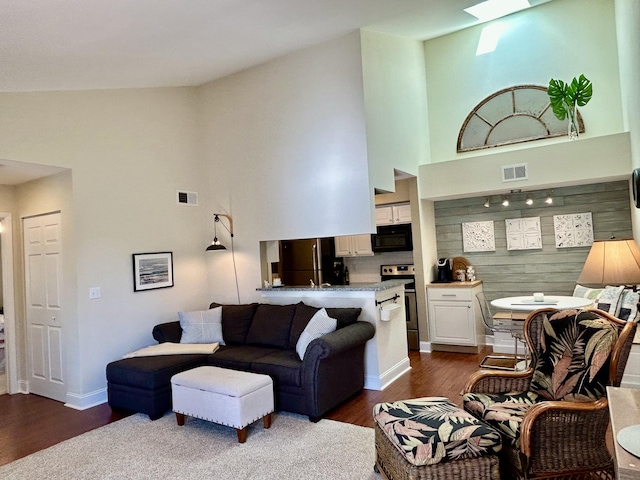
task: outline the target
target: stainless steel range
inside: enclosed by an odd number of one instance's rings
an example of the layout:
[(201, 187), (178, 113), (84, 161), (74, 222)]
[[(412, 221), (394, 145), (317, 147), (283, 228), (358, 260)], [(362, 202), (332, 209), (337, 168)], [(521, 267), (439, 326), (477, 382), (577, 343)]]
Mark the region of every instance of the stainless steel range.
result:
[(415, 284), (415, 272), (414, 265), (383, 265), (380, 267), (381, 281), (387, 280), (402, 279), (412, 280), (412, 282), (405, 285), (405, 304), (407, 328), (407, 332), (408, 346), (410, 350), (419, 350), (419, 334)]

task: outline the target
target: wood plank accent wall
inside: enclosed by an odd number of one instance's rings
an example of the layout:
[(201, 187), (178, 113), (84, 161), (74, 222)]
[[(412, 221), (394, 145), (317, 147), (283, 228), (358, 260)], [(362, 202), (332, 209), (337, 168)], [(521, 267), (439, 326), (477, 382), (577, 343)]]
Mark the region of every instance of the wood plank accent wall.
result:
[[(592, 212), (594, 239), (599, 240), (611, 238), (632, 238), (629, 185), (627, 181), (612, 182), (509, 194), (510, 206), (503, 207), (500, 195), (491, 195), (489, 208), (484, 207), (486, 197), (478, 197), (435, 202), (435, 215), (438, 258), (464, 257), (474, 266), (477, 279), (483, 280), (483, 289), (489, 301), (504, 296), (528, 295), (535, 291), (550, 294), (571, 295), (589, 251), (590, 247), (556, 248), (555, 243), (553, 215)], [(505, 219), (540, 216), (543, 249), (529, 250), (507, 250)], [(494, 220), (496, 250), (491, 252), (463, 252), (462, 223)], [(548, 193), (552, 193), (553, 205), (543, 203)], [(524, 204), (527, 194), (535, 201), (531, 206)]]

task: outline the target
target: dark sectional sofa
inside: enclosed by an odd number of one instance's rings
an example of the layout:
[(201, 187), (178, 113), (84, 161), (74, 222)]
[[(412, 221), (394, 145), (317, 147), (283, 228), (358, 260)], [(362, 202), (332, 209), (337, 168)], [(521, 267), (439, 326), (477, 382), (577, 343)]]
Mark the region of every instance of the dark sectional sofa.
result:
[[(106, 368), (108, 387), (108, 402), (112, 409), (143, 413), (155, 420), (171, 409), (171, 377), (180, 372), (203, 365), (209, 365), (270, 375), (273, 379), (276, 409), (306, 415), (313, 421), (317, 421), (331, 409), (362, 390), (364, 385), (364, 352), (366, 342), (374, 336), (375, 330), (372, 324), (358, 320), (361, 308), (326, 308), (327, 314), (337, 320), (337, 330), (312, 341), (308, 346), (302, 362), (295, 349), (298, 340), (308, 322), (319, 309), (301, 303), (289, 305), (253, 304), (237, 305), (211, 304), (210, 308), (222, 306), (222, 331), (225, 344), (212, 354), (165, 355), (127, 358), (109, 363)], [(168, 342), (179, 343), (182, 333), (181, 324), (177, 321), (154, 326), (153, 336), (159, 343)]]

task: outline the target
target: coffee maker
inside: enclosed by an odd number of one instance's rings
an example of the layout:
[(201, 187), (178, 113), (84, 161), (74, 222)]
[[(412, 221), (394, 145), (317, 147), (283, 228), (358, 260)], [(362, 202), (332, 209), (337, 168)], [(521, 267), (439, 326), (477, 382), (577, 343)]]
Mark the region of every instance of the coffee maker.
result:
[(452, 281), (453, 277), (452, 266), (452, 261), (448, 258), (439, 258), (437, 265), (438, 268), (437, 273), (437, 278), (434, 283), (448, 283)]

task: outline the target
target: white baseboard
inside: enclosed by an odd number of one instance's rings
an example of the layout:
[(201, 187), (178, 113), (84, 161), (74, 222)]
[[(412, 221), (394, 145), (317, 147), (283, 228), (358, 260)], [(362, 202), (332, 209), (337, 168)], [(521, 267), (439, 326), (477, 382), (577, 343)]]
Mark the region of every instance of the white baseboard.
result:
[(411, 367), (408, 357), (405, 357), (404, 359), (380, 375), (380, 377), (376, 377), (371, 375), (365, 375), (365, 384), (363, 388), (373, 390), (383, 390), (402, 375), (410, 371)]
[(107, 402), (107, 389), (104, 388), (87, 394), (78, 394), (67, 392), (67, 401), (64, 406), (78, 410), (84, 410)]
[(29, 394), (29, 386), (27, 381), (25, 380), (18, 380), (18, 391), (14, 393)]
[(425, 342), (421, 341), (419, 345), (419, 351), (422, 353), (431, 353), (431, 342), (427, 341)]

